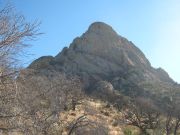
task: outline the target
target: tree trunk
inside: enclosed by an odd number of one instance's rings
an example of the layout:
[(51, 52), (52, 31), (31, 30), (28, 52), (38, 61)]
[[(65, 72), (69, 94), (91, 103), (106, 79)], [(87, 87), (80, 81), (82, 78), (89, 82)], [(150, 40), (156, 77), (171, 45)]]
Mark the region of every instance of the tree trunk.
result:
[(76, 103), (74, 99), (72, 99), (72, 110), (75, 111), (76, 105)]
[(180, 119), (178, 119), (177, 118), (176, 123), (174, 130), (174, 135), (177, 135), (177, 131), (179, 127)]

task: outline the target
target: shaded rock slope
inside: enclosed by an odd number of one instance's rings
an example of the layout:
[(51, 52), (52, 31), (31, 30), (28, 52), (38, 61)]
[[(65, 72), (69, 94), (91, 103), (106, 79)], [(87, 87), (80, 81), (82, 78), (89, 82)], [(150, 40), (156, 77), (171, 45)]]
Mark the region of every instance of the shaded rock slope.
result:
[(96, 22), (91, 24), (87, 31), (79, 37), (75, 38), (69, 47), (65, 47), (61, 52), (54, 57), (50, 56), (44, 56), (36, 60), (29, 65), (28, 69), (32, 69), (48, 73), (49, 70), (52, 70), (64, 72), (68, 74), (78, 75), (81, 79), (83, 83), (85, 89), (90, 91), (95, 90), (95, 86), (97, 82), (101, 81), (105, 81), (111, 84), (113, 89), (119, 90), (124, 93), (128, 95), (136, 94), (151, 95), (157, 94), (165, 91), (167, 93), (170, 89), (179, 87), (169, 76), (164, 70), (160, 68), (156, 69), (152, 67), (150, 63), (143, 53), (130, 41), (123, 37), (117, 34), (112, 28), (112, 27), (102, 22)]

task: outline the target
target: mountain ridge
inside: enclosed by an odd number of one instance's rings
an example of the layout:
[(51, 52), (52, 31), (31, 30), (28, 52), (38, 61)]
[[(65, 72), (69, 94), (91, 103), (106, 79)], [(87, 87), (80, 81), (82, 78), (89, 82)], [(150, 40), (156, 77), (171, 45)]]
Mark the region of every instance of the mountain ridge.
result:
[[(117, 89), (125, 89), (124, 82), (128, 83), (132, 83), (139, 87), (143, 84), (149, 82), (157, 82), (160, 84), (162, 83), (167, 85), (170, 84), (175, 84), (175, 82), (169, 77), (168, 73), (161, 69), (156, 69), (152, 67), (150, 63), (141, 50), (137, 47), (130, 41), (123, 37), (119, 35), (115, 32), (112, 27), (102, 22), (95, 22), (89, 26), (88, 30), (79, 37), (75, 38), (69, 47), (65, 47), (61, 52), (54, 57), (50, 56), (44, 56), (36, 60), (29, 65), (28, 69), (41, 70), (54, 70), (63, 72), (67, 74), (71, 74), (78, 75), (83, 83), (85, 89), (92, 89), (92, 85), (99, 81), (107, 81), (111, 83)], [(131, 85), (127, 87), (132, 87)]]

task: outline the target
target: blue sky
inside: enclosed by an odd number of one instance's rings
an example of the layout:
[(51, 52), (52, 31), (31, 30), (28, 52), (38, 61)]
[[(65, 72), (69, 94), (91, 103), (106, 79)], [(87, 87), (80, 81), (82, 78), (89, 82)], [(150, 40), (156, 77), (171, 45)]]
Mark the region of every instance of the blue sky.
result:
[[(127, 38), (136, 44), (135, 45), (141, 49), (154, 67), (160, 67), (164, 68), (175, 81), (180, 82), (180, 35), (180, 0), (14, 0), (10, 2), (16, 7), (17, 11), (22, 13), (28, 21), (32, 21), (36, 19), (40, 20), (42, 23), (40, 28), (40, 32), (46, 33), (43, 35), (41, 35), (37, 41), (32, 42), (33, 46), (29, 49), (29, 53), (34, 54), (28, 58), (28, 62), (29, 62), (41, 56), (47, 55), (51, 55), (55, 56), (62, 48), (69, 45), (75, 37), (79, 36), (86, 31), (89, 25), (93, 22), (98, 21), (102, 21), (110, 25), (121, 35)], [(4, 0), (0, 0), (1, 2)]]

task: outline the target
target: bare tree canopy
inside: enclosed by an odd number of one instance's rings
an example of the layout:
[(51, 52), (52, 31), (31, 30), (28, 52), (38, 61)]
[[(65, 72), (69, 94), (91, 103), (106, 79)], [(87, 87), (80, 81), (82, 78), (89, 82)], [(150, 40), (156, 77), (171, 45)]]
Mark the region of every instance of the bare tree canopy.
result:
[(8, 5), (4, 7), (5, 8), (0, 7), (0, 77), (1, 81), (6, 77), (13, 74), (17, 67), (18, 59), (18, 54), (22, 53), (24, 48), (28, 46), (28, 44), (26, 44), (26, 41), (28, 41), (36, 39), (39, 34), (39, 22), (37, 21), (31, 23), (27, 22), (26, 21), (24, 16), (20, 14), (16, 13), (15, 9), (12, 6)]
[(158, 109), (156, 105), (152, 102), (152, 100), (139, 97), (140, 98), (135, 99), (129, 106), (126, 110), (124, 114), (126, 120), (128, 120), (128, 124), (133, 125), (139, 127), (142, 133), (148, 135), (147, 131), (145, 130), (150, 129), (156, 129), (159, 123), (159, 118), (160, 114)]
[(17, 87), (16, 82), (14, 78), (20, 67), (19, 60), (18, 58), (20, 54), (24, 54), (23, 49), (28, 46), (27, 41), (35, 40), (36, 38), (40, 33), (38, 32), (39, 30), (39, 22), (36, 21), (31, 23), (26, 21), (24, 16), (16, 12), (14, 7), (13, 6), (7, 5), (4, 7), (0, 7), (0, 121), (3, 126), (0, 127), (0, 130), (7, 131), (7, 130), (17, 128), (15, 127), (8, 127), (16, 120), (12, 121), (15, 117), (19, 117), (19, 114), (15, 113), (14, 114), (17, 104), (17, 97), (16, 93)]

